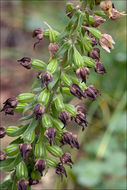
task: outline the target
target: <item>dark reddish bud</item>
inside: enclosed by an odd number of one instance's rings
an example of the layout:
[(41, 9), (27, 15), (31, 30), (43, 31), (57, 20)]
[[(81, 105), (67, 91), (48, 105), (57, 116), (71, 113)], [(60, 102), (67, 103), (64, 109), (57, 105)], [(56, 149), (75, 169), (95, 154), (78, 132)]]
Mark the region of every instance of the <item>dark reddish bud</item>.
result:
[(90, 34), (88, 35), (90, 36), (88, 36), (91, 41), (91, 45), (93, 46), (97, 45), (97, 41), (95, 37)]
[(43, 159), (39, 159), (35, 161), (35, 167), (41, 174), (42, 177), (43, 175), (43, 173), (45, 169), (46, 163)]
[(72, 147), (71, 148), (75, 147), (75, 148), (79, 149), (79, 144), (77, 138), (77, 136), (72, 134), (71, 132), (63, 132), (62, 137), (61, 143), (64, 144), (62, 145), (68, 144)]
[(0, 138), (3, 138), (5, 136), (6, 132), (5, 131), (5, 127), (0, 127)]
[(19, 146), (21, 157), (22, 155), (23, 160), (27, 160), (26, 159), (29, 153), (32, 149), (31, 145), (27, 143), (23, 143), (25, 144), (20, 144)]
[[(84, 113), (80, 112), (78, 113), (77, 113), (75, 118), (75, 122), (82, 127), (82, 131), (84, 131), (84, 128), (86, 126), (87, 127), (88, 123), (86, 117), (86, 115)], [(84, 126), (83, 124), (84, 124), (86, 125)]]
[(100, 93), (93, 85), (91, 85), (87, 87), (84, 91), (85, 98), (87, 98), (91, 100), (95, 101), (97, 96), (101, 94)]
[(96, 48), (91, 49), (93, 50), (87, 55), (93, 59), (95, 59), (99, 60), (100, 58), (100, 49)]
[(90, 72), (88, 68), (86, 67), (80, 67), (80, 68), (76, 70), (76, 74), (80, 81), (81, 80), (83, 81), (81, 82), (86, 82), (86, 80), (88, 77)]
[(20, 179), (17, 184), (17, 190), (27, 190), (27, 189), (29, 182), (28, 181), (24, 179)]
[(72, 12), (68, 12), (70, 11), (66, 10), (66, 15), (71, 19), (74, 13)]
[(70, 88), (70, 92), (75, 96), (80, 99), (85, 96), (84, 95), (84, 94), (81, 88), (76, 84), (72, 84), (72, 87)]
[(95, 66), (94, 68), (95, 72), (97, 72), (99, 74), (105, 74), (106, 72), (105, 68), (101, 61), (98, 61)]
[(51, 146), (52, 145), (52, 141), (54, 145), (55, 143), (55, 139), (57, 131), (55, 128), (50, 127), (45, 131), (44, 135), (48, 140)]
[(99, 5), (100, 4), (100, 0), (95, 0), (95, 5)]
[(67, 174), (65, 169), (61, 162), (59, 162), (56, 167), (56, 174), (60, 175), (61, 177), (62, 179), (63, 177), (63, 173), (67, 178)]
[(59, 49), (60, 47), (58, 43), (54, 44), (56, 43), (50, 43), (48, 47), (48, 48), (50, 55), (50, 59), (54, 56)]
[(35, 185), (39, 183), (39, 180), (37, 179), (29, 179), (29, 185), (32, 186), (30, 185)]
[(32, 59), (28, 57), (25, 57), (19, 60), (17, 60), (21, 65), (27, 69), (31, 69), (31, 63)]
[(17, 106), (18, 102), (17, 98), (15, 97), (14, 97), (7, 99), (4, 103), (3, 102), (4, 106), (2, 110), (0, 110), (5, 112), (5, 114), (14, 115), (13, 107), (14, 108)]
[(83, 107), (79, 105), (77, 105), (76, 108), (78, 113), (83, 113), (85, 116), (87, 114), (86, 109)]
[(6, 155), (5, 152), (1, 151), (0, 152), (0, 161), (2, 161), (6, 159)]
[(95, 19), (95, 23), (92, 24), (92, 27), (98, 27), (98, 26), (106, 21), (105, 19), (99, 16), (95, 15), (93, 15), (94, 19)]
[(71, 118), (70, 114), (66, 111), (61, 111), (58, 118), (63, 122), (64, 126), (64, 128), (67, 123), (67, 121), (70, 121), (71, 119)]
[(33, 110), (35, 117), (36, 115), (36, 120), (39, 119), (41, 119), (42, 115), (45, 113), (45, 109), (41, 104), (37, 104), (34, 108)]
[(49, 72), (44, 72), (42, 76), (41, 75), (42, 81), (41, 85), (43, 88), (44, 84), (47, 88), (48, 90), (48, 85), (51, 81), (52, 83), (53, 77)]
[(39, 70), (36, 75), (36, 76), (39, 80), (42, 73), (42, 70)]
[(70, 153), (64, 153), (60, 158), (61, 163), (69, 166), (72, 168), (72, 166), (73, 162), (72, 162)]
[(43, 38), (44, 30), (41, 28), (34, 30), (33, 33), (32, 37), (35, 38), (37, 38), (38, 41), (34, 44), (34, 49), (36, 46), (36, 45), (40, 43), (40, 42)]

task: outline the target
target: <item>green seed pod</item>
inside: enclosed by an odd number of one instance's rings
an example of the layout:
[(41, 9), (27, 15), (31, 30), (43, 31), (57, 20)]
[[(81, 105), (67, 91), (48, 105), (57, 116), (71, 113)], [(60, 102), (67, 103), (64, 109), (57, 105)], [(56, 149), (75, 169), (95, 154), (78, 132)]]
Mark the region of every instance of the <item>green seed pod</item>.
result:
[(84, 66), (94, 67), (96, 64), (96, 63), (92, 58), (85, 56), (83, 56)]
[(65, 84), (69, 87), (72, 85), (72, 82), (68, 75), (66, 73), (62, 72), (61, 77), (62, 82)]
[(42, 118), (42, 127), (47, 128), (52, 126), (52, 122), (49, 115), (45, 113)]
[(25, 161), (22, 161), (17, 165), (16, 170), (16, 174), (18, 178), (25, 178), (25, 180), (28, 176), (28, 173), (27, 168), (24, 162)]
[(29, 104), (25, 103), (18, 103), (17, 107), (15, 108), (14, 109), (15, 112), (19, 113), (23, 112), (24, 108)]
[(33, 131), (35, 130), (31, 131), (28, 135), (24, 137), (24, 142), (26, 142), (30, 144), (34, 141), (35, 135), (35, 131)]
[(23, 93), (21, 94), (17, 97), (18, 101), (18, 102), (25, 103), (29, 102), (29, 101), (33, 100), (33, 99), (35, 96), (35, 94), (31, 93)]
[(77, 111), (76, 107), (70, 104), (65, 104), (65, 110), (71, 114), (71, 116), (75, 117), (77, 113)]
[(63, 130), (64, 124), (58, 119), (54, 119), (56, 118), (51, 117), (52, 122), (54, 127), (59, 131), (61, 132)]
[(45, 107), (48, 103), (50, 98), (50, 91), (49, 93), (48, 89), (45, 88), (40, 94), (38, 97), (38, 102), (43, 104)]
[(58, 111), (60, 111), (64, 109), (64, 104), (61, 96), (56, 96), (54, 100), (55, 106)]
[(44, 34), (43, 32), (44, 37), (49, 37), (49, 30), (44, 30)]
[(55, 159), (48, 157), (47, 156), (46, 161), (47, 165), (50, 167), (56, 167), (57, 163), (57, 161)]
[(52, 59), (49, 63), (47, 67), (47, 71), (51, 73), (54, 73), (56, 71), (58, 64), (58, 63), (57, 59)]
[(60, 33), (56, 31), (51, 29), (50, 31), (49, 29), (49, 38), (51, 43), (57, 42), (57, 37), (59, 34)]
[(104, 18), (106, 18), (106, 16), (104, 12), (105, 11), (94, 11), (94, 14), (100, 16)]
[(62, 93), (69, 95), (71, 95), (70, 90), (71, 89), (67, 87), (63, 87), (62, 89)]
[(45, 68), (46, 67), (46, 63), (37, 59), (33, 59), (35, 60), (32, 60), (31, 66), (36, 69), (40, 70)]
[(76, 48), (74, 48), (74, 55), (73, 60), (74, 58), (74, 63), (78, 68), (83, 66), (83, 58)]
[(60, 157), (62, 154), (63, 153), (61, 148), (59, 146), (53, 145), (55, 146), (51, 146), (48, 144), (47, 143), (46, 148), (52, 155), (56, 157)]
[(40, 143), (35, 144), (34, 153), (35, 157), (37, 158), (41, 158), (45, 157), (46, 152), (45, 147), (45, 145), (39, 142)]
[(93, 27), (87, 27), (87, 28), (89, 31), (95, 38), (100, 39), (101, 37), (101, 32), (97, 29)]
[(14, 156), (18, 154), (19, 153), (19, 149), (18, 144), (12, 144), (8, 145), (4, 150), (5, 150), (7, 156)]
[(19, 128), (16, 126), (10, 126), (6, 128), (6, 134), (9, 136), (13, 137), (17, 136), (16, 133), (17, 132)]

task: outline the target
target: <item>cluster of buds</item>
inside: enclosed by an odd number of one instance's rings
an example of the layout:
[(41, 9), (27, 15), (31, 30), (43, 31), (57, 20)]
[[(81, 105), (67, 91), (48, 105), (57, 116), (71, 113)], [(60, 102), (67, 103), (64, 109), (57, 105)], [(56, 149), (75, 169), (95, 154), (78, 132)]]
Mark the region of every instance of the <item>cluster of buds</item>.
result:
[[(27, 69), (33, 68), (38, 70), (37, 74), (37, 78), (33, 86), (31, 93), (24, 93), (6, 100), (1, 111), (3, 111), (7, 114), (13, 115), (15, 111), (23, 114), (19, 121), (27, 121), (18, 126), (0, 127), (0, 138), (2, 138), (6, 135), (17, 138), (6, 147), (4, 151), (0, 151), (0, 157), (1, 165), (4, 165), (3, 170), (12, 171), (10, 182), (15, 190), (27, 190), (29, 186), (38, 184), (40, 179), (47, 172), (50, 167), (54, 167), (57, 174), (63, 178), (63, 174), (67, 177), (65, 166), (66, 165), (72, 168), (73, 163), (70, 153), (64, 153), (62, 149), (63, 145), (68, 145), (72, 148), (79, 149), (78, 137), (67, 130), (68, 126), (72, 120), (78, 125), (82, 127), (82, 132), (88, 125), (87, 116), (87, 112), (84, 107), (79, 105), (75, 106), (70, 104), (66, 104), (64, 99), (65, 95), (70, 95), (83, 101), (90, 100), (95, 101), (100, 94), (99, 90), (96, 89), (93, 84), (87, 86), (87, 82), (92, 67), (97, 74), (105, 74), (106, 70), (100, 59), (100, 49), (95, 45), (100, 45), (102, 49), (109, 53), (115, 43), (111, 36), (108, 34), (102, 34), (98, 27), (106, 21), (101, 14), (97, 14), (91, 9), (92, 3), (100, 7), (111, 20), (116, 20), (122, 16), (124, 16), (124, 13), (120, 13), (115, 9), (113, 4), (108, 0), (102, 1), (97, 0), (93, 1), (86, 1), (86, 11), (82, 11), (82, 3), (76, 2), (67, 3), (66, 10), (66, 14), (70, 19), (65, 27), (64, 32), (61, 33), (51, 28), (47, 23), (48, 29), (45, 30), (41, 28), (34, 30), (33, 37), (38, 41), (34, 44), (34, 48), (41, 42), (43, 38), (49, 38), (50, 42), (48, 48), (50, 56), (47, 64), (43, 61), (26, 57), (18, 60), (19, 64)], [(27, 116), (23, 116), (26, 112)]]

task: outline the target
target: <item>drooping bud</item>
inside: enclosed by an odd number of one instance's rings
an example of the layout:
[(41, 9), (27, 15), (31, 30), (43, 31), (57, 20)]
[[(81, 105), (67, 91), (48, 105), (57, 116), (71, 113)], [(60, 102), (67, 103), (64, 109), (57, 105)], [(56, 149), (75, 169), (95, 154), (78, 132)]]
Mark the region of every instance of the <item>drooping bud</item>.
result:
[(67, 178), (67, 174), (65, 169), (61, 162), (59, 162), (56, 166), (56, 174), (60, 175), (61, 177), (62, 179), (63, 177), (63, 173)]
[(41, 75), (42, 81), (41, 85), (43, 88), (44, 84), (47, 88), (48, 90), (48, 85), (51, 81), (52, 83), (53, 78), (52, 74), (51, 74), (48, 72), (44, 72), (42, 76)]
[(64, 126), (63, 129), (67, 123), (67, 121), (70, 121), (71, 120), (71, 116), (70, 116), (69, 112), (65, 111), (61, 111), (58, 118), (63, 122)]
[(34, 29), (32, 37), (35, 38), (37, 38), (38, 41), (34, 44), (34, 49), (36, 46), (36, 45), (40, 43), (40, 42), (43, 38), (44, 30), (41, 28), (39, 28), (35, 30)]
[(17, 190), (27, 190), (27, 189), (29, 182), (28, 181), (24, 179), (20, 179), (17, 184)]
[(72, 168), (72, 166), (73, 162), (72, 162), (70, 153), (66, 153), (62, 154), (62, 156), (60, 158), (61, 163), (69, 166)]
[(97, 96), (101, 94), (100, 93), (93, 85), (91, 85), (87, 87), (84, 91), (85, 98), (87, 98), (91, 100), (95, 101)]
[(29, 185), (32, 186), (30, 185), (35, 185), (39, 183), (39, 180), (37, 179), (29, 179)]
[(43, 70), (39, 70), (36, 75), (37, 78), (39, 79), (41, 77), (42, 71)]
[(70, 92), (75, 96), (80, 99), (85, 96), (84, 95), (84, 94), (81, 88), (76, 84), (72, 84), (72, 87), (70, 88)]
[[(75, 122), (82, 127), (82, 131), (84, 131), (85, 128), (83, 127), (87, 127), (88, 123), (86, 117), (86, 115), (84, 113), (81, 112), (77, 113), (77, 114), (75, 118)], [(83, 125), (84, 123), (85, 125), (86, 126)]]
[(99, 39), (99, 43), (102, 48), (107, 52), (110, 53), (110, 49), (114, 49), (113, 43), (114, 45), (115, 43), (111, 36), (107, 34), (102, 34), (101, 38)]
[(112, 9), (112, 2), (109, 0), (105, 0), (107, 1), (103, 1), (100, 3), (100, 7), (110, 19), (111, 15), (112, 17), (112, 11), (111, 13)]
[(112, 8), (112, 12), (111, 10), (112, 16), (109, 18), (114, 21), (117, 20), (126, 15), (125, 12), (120, 12), (118, 11), (114, 8)]
[(91, 41), (91, 45), (93, 46), (97, 45), (97, 41), (95, 37), (90, 34), (88, 36)]
[(23, 143), (25, 144), (20, 144), (19, 146), (21, 157), (22, 155), (23, 160), (27, 160), (26, 159), (29, 153), (32, 149), (31, 145), (27, 143)]
[(0, 152), (0, 161), (2, 161), (6, 159), (6, 155), (5, 152), (1, 151)]
[(2, 110), (0, 110), (5, 112), (5, 114), (13, 115), (14, 113), (13, 108), (17, 108), (16, 107), (18, 103), (17, 98), (15, 97), (14, 97), (7, 99), (4, 103), (3, 102), (4, 106)]
[(42, 106), (44, 105), (38, 104), (34, 107), (33, 111), (35, 116), (36, 116), (36, 120), (39, 119), (40, 120), (42, 116), (45, 112), (45, 108)]
[(5, 127), (0, 127), (0, 138), (3, 138), (6, 134)]
[(63, 132), (62, 137), (61, 143), (64, 144), (62, 145), (68, 144), (72, 147), (71, 148), (75, 147), (75, 148), (79, 149), (79, 144), (77, 138), (77, 136), (72, 134), (71, 132)]
[(77, 105), (76, 108), (78, 113), (83, 113), (85, 116), (87, 114), (86, 110), (83, 106)]
[(18, 60), (17, 60), (21, 65), (27, 69), (31, 69), (31, 63), (32, 59), (28, 57), (23, 57), (22, 59)]
[(60, 47), (58, 43), (54, 44), (56, 43), (50, 43), (48, 47), (48, 48), (50, 55), (50, 59), (52, 59), (52, 58), (56, 53), (59, 49)]
[(95, 21), (92, 25), (92, 27), (98, 27), (98, 26), (106, 21), (105, 19), (101, 17), (96, 15), (91, 15), (94, 17)]
[(88, 56), (92, 58), (92, 59), (96, 59), (99, 60), (100, 58), (100, 49), (98, 48), (93, 48), (91, 52), (87, 54), (89, 55)]
[(44, 134), (44, 135), (48, 140), (50, 144), (51, 146), (53, 141), (53, 144), (55, 144), (55, 139), (57, 131), (55, 128), (49, 127), (48, 130), (47, 128)]
[(43, 173), (45, 169), (46, 163), (43, 159), (39, 159), (35, 161), (35, 167), (41, 174), (42, 177), (43, 175)]
[(97, 61), (97, 62), (94, 68), (95, 72), (97, 72), (99, 74), (105, 74), (106, 72), (105, 68), (101, 61)]
[(90, 72), (88, 68), (86, 67), (80, 67), (80, 68), (76, 70), (76, 74), (79, 79), (80, 80), (78, 81), (83, 80), (81, 81), (86, 83), (86, 79), (88, 78)]

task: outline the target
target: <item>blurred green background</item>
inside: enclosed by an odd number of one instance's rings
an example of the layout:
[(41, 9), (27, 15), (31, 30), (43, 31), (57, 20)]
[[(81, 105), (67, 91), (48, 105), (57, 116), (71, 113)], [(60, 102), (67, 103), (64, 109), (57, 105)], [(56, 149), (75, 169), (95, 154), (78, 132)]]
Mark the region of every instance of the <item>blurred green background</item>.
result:
[[(81, 145), (79, 152), (75, 149), (71, 150), (68, 146), (64, 147), (65, 150), (70, 152), (75, 163), (72, 170), (68, 168), (68, 178), (63, 180), (63, 184), (55, 174), (55, 171), (51, 169), (45, 177), (44, 176), (41, 183), (33, 188), (38, 190), (49, 189), (82, 189), (86, 190), (99, 189), (115, 189), (123, 190), (127, 188), (126, 179), (126, 128), (126, 96), (125, 92), (126, 88), (126, 16), (117, 21), (109, 21), (106, 23), (102, 24), (100, 28), (102, 32), (110, 34), (116, 42), (115, 49), (109, 54), (105, 52), (101, 51), (101, 59), (107, 71), (107, 74), (103, 75), (96, 74), (92, 69), (87, 84), (93, 84), (100, 90), (102, 95), (98, 98), (96, 102), (84, 101), (83, 102), (73, 99), (71, 103), (75, 105), (78, 103), (87, 107), (89, 125), (87, 129), (82, 133), (80, 128), (70, 126), (68, 129), (78, 134), (78, 138)], [(33, 51), (33, 45), (35, 41), (32, 37), (32, 31), (39, 27), (47, 28), (46, 27), (43, 22), (45, 21), (55, 29), (61, 31), (68, 20), (67, 16), (65, 14), (65, 1), (20, 0), (14, 1), (16, 0), (2, 0), (1, 3), (1, 79), (1, 102), (5, 101), (8, 97), (24, 92), (28, 92), (36, 74), (33, 70), (26, 70), (15, 61), (25, 56), (41, 59), (45, 61), (49, 59), (48, 47), (49, 41), (44, 39), (35, 51)], [(1, 115), (1, 125), (7, 126), (12, 124), (16, 125), (21, 114), (15, 114), (15, 117)], [(126, 1), (113, 1), (117, 10), (121, 11), (125, 11), (126, 5)], [(1, 147), (5, 147), (13, 138), (5, 137), (1, 143)], [(3, 172), (1, 175), (1, 181), (7, 175)]]

